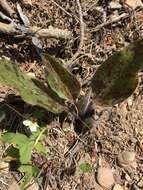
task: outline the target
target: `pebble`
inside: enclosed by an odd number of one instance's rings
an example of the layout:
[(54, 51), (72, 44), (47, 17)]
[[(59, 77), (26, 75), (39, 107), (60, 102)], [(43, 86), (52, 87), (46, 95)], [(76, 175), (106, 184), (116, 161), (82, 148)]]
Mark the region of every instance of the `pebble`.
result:
[(107, 188), (111, 187), (114, 183), (115, 182), (114, 179), (112, 171), (110, 168), (100, 167), (99, 166), (97, 173), (97, 182), (102, 186), (106, 188)]
[(111, 3), (110, 1), (109, 7), (112, 9), (121, 9), (122, 8), (121, 4), (117, 1), (112, 1)]
[(138, 141), (139, 140), (133, 137), (130, 138), (131, 143), (136, 144)]
[(138, 132), (142, 137), (143, 135), (143, 130), (142, 130)]
[(122, 186), (118, 184), (116, 184), (113, 188), (113, 190), (124, 190)]
[(122, 166), (128, 165), (132, 165), (133, 163), (134, 161), (135, 163), (135, 153), (133, 152), (127, 151), (126, 151), (122, 152), (122, 153), (118, 155), (118, 164)]
[(132, 98), (128, 98), (127, 101), (128, 106), (131, 107), (133, 103), (133, 99)]

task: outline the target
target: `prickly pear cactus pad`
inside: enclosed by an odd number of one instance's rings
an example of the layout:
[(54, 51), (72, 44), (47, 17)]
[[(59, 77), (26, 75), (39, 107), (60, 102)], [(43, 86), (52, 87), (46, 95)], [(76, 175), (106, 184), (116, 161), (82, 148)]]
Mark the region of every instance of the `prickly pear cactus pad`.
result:
[(121, 51), (114, 54), (107, 59), (99, 68), (96, 72), (92, 79), (91, 84), (94, 95), (94, 99), (96, 103), (97, 104), (107, 106), (112, 106), (123, 101), (127, 98), (133, 93), (137, 86), (138, 82), (138, 74), (139, 70), (141, 70), (143, 66), (143, 41), (142, 39), (135, 42), (122, 50)]
[(17, 90), (24, 101), (32, 105), (36, 105), (44, 108), (54, 113), (59, 113), (66, 109), (67, 108), (63, 105), (62, 104), (62, 100), (60, 103), (60, 99), (57, 98), (44, 83), (36, 79), (31, 79), (21, 72), (17, 66), (10, 61), (4, 60), (0, 60), (0, 84), (7, 86), (9, 86), (14, 88)]
[(80, 85), (79, 81), (75, 78), (73, 74), (71, 73), (58, 62), (58, 60), (51, 56), (47, 54), (42, 54), (42, 58), (46, 65), (47, 81), (46, 81), (54, 92), (60, 97), (69, 101), (75, 100), (78, 98), (80, 91), (81, 86)]

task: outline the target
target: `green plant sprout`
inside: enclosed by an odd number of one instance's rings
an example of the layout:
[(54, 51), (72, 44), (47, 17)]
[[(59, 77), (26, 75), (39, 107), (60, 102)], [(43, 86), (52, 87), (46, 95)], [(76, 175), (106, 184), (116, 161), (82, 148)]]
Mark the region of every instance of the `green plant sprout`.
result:
[(80, 171), (84, 173), (91, 173), (93, 169), (91, 165), (88, 163), (81, 163), (79, 167)]
[(20, 182), (21, 186), (21, 188), (25, 188), (29, 183), (32, 179), (32, 178), (37, 176), (39, 172), (39, 168), (35, 167), (37, 166), (32, 165), (32, 151), (34, 150), (38, 153), (46, 156), (48, 152), (47, 153), (47, 149), (41, 142), (41, 140), (45, 137), (44, 134), (47, 129), (47, 127), (42, 127), (41, 129), (38, 125), (37, 131), (36, 129), (28, 138), (26, 135), (18, 133), (6, 132), (2, 133), (1, 136), (1, 141), (8, 143), (9, 143), (9, 145), (8, 149), (6, 149), (3, 160), (4, 159), (6, 161), (10, 161), (14, 160), (18, 163), (19, 163), (18, 171), (26, 173), (25, 174), (25, 175)]

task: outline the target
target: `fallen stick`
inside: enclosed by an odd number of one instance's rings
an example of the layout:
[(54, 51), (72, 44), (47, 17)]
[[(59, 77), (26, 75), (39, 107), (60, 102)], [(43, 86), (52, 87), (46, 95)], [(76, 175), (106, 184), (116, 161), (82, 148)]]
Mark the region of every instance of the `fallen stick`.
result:
[(67, 39), (71, 38), (71, 33), (70, 31), (57, 28), (55, 28), (51, 26), (48, 26), (50, 27), (46, 29), (42, 29), (39, 27), (33, 26), (31, 29), (33, 33), (35, 33), (37, 37), (42, 38), (60, 38)]
[(70, 68), (74, 65), (72, 64), (75, 59), (79, 56), (83, 46), (84, 42), (85, 28), (85, 26), (83, 20), (83, 15), (81, 5), (79, 0), (76, 0), (77, 2), (78, 7), (79, 11), (80, 25), (80, 41), (77, 51), (75, 53), (68, 62), (68, 65)]
[(67, 39), (71, 38), (71, 32), (67, 30), (64, 30), (52, 27), (53, 26), (49, 26), (49, 28), (45, 29), (41, 29), (40, 27), (34, 26), (26, 30), (27, 31), (23, 34), (23, 29), (22, 27), (18, 27), (18, 31), (16, 26), (15, 24), (11, 22), (10, 24), (5, 24), (7, 23), (0, 22), (0, 32), (7, 34), (14, 35), (18, 33), (20, 34), (21, 32), (21, 34), (26, 36), (27, 35), (28, 37), (31, 32), (33, 36), (34, 32), (36, 37), (37, 36), (39, 38), (58, 38)]
[(118, 17), (111, 20), (109, 20), (106, 22), (101, 24), (94, 28), (89, 31), (91, 32), (96, 32), (100, 30), (100, 29), (113, 23), (115, 23), (121, 20), (122, 19), (128, 18), (130, 15), (126, 13), (124, 13), (118, 16)]

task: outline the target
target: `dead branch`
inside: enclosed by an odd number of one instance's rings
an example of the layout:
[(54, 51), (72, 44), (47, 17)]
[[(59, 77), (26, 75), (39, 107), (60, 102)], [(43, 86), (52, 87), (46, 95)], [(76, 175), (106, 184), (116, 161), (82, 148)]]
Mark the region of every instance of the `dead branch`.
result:
[(77, 4), (79, 9), (80, 25), (80, 41), (78, 49), (76, 52), (69, 61), (68, 65), (71, 67), (72, 66), (72, 62), (78, 57), (82, 49), (84, 42), (84, 37), (85, 29), (85, 25), (83, 21), (83, 17), (82, 10), (80, 3), (80, 2), (81, 1), (77, 0)]
[(31, 28), (31, 29), (33, 33), (35, 33), (37, 37), (42, 38), (60, 38), (67, 39), (71, 38), (71, 32), (67, 30), (63, 30), (58, 28), (55, 28), (51, 26), (50, 25), (48, 29), (42, 29), (38, 27), (34, 26)]
[(107, 22), (101, 24), (89, 31), (94, 32), (96, 32), (100, 30), (100, 29), (113, 23), (115, 23), (121, 20), (121, 19), (125, 19), (129, 17), (130, 15), (126, 13), (124, 13), (115, 18), (111, 20), (107, 20)]

